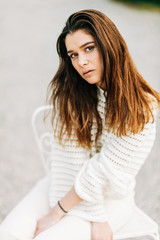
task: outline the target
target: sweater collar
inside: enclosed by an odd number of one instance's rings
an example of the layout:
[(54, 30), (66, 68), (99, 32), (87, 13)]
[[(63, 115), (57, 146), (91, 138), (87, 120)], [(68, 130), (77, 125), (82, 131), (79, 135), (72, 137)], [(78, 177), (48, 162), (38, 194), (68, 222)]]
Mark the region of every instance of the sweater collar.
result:
[(98, 86), (97, 85), (98, 91), (99, 96), (103, 97), (107, 97), (107, 92), (108, 91), (104, 90)]

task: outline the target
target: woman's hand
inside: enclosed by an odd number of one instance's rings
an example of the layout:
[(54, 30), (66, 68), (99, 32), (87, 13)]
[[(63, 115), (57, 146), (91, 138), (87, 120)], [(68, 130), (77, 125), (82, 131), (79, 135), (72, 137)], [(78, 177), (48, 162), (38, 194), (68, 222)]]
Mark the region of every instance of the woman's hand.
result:
[(37, 221), (37, 225), (36, 230), (34, 236), (34, 238), (40, 233), (44, 231), (57, 223), (58, 223), (65, 214), (60, 208), (57, 203), (57, 205), (54, 207), (53, 207), (51, 211), (45, 216)]
[[(55, 205), (49, 213), (41, 219), (37, 221), (37, 226), (34, 236), (34, 239), (38, 234), (54, 225), (60, 221), (61, 219), (65, 214), (61, 208), (60, 208), (58, 204), (56, 205)], [(60, 201), (60, 204), (61, 202), (63, 208), (68, 211), (78, 204), (82, 201), (83, 201), (76, 193), (74, 187), (72, 187)]]
[(112, 231), (108, 223), (106, 222), (100, 223), (102, 222), (91, 222), (91, 240), (113, 240)]

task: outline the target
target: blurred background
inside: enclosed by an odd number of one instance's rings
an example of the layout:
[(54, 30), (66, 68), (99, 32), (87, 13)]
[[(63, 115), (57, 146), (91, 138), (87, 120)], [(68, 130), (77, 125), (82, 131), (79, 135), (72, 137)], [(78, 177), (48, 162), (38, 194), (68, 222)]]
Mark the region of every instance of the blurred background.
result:
[[(15, 0), (0, 0), (0, 108), (0, 223), (15, 205), (31, 188), (44, 174), (43, 168), (33, 134), (31, 126), (31, 117), (35, 108), (46, 103), (46, 98), (47, 86), (55, 73), (58, 66), (58, 59), (56, 51), (56, 41), (69, 15), (74, 12), (79, 10), (91, 8), (99, 10), (105, 13), (116, 25), (126, 42), (132, 57), (139, 71), (143, 76), (156, 90), (160, 92), (160, 85), (159, 81), (160, 75), (160, 50), (159, 46), (160, 42), (160, 0), (148, 1), (88, 0)], [(157, 137), (152, 151), (137, 177), (136, 198), (137, 205), (150, 215), (160, 225), (160, 127), (158, 122), (157, 127)], [(152, 4), (147, 4), (144, 2), (149, 2)]]

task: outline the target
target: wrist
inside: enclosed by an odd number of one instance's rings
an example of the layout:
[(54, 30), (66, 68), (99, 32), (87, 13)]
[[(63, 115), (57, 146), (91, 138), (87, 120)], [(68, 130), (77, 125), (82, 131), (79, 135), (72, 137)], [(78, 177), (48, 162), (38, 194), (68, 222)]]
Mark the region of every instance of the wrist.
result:
[(64, 213), (68, 213), (69, 212), (65, 210), (62, 206), (59, 200), (58, 203), (58, 204), (60, 208)]
[(64, 210), (69, 211), (75, 206), (81, 202), (82, 201), (84, 200), (80, 198), (76, 193), (74, 187), (72, 187), (68, 193), (61, 199), (60, 198), (60, 203)]
[(110, 227), (109, 223), (107, 221), (105, 222), (91, 222), (92, 227), (93, 226), (97, 226), (97, 225), (101, 226), (105, 226), (108, 227), (106, 226)]
[(66, 213), (62, 211), (63, 210), (59, 207), (58, 203), (52, 208), (51, 213), (52, 211), (55, 215), (55, 212), (57, 216), (59, 216), (60, 220), (65, 214), (66, 216)]

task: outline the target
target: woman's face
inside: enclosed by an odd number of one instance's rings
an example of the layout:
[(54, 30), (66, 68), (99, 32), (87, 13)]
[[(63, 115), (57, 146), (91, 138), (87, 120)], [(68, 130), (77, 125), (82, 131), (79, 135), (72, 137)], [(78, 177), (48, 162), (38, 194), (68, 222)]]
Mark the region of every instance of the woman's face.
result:
[(103, 63), (101, 54), (93, 36), (85, 31), (81, 29), (67, 35), (65, 41), (67, 51), (68, 55), (70, 58), (73, 66), (83, 79), (87, 81), (87, 82), (91, 84), (95, 84), (98, 86), (103, 88), (102, 80), (103, 74)]

